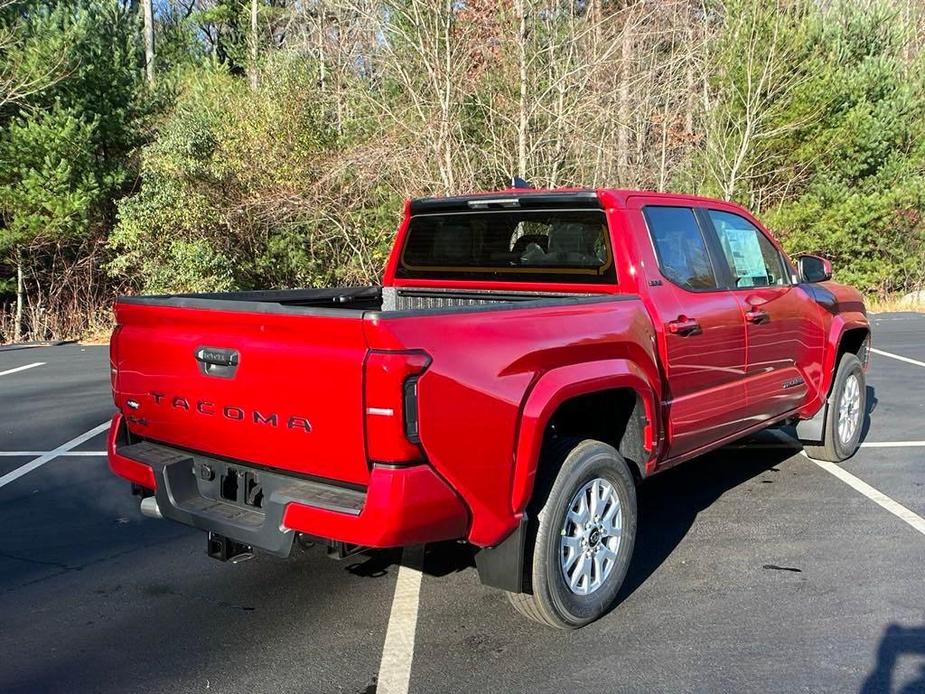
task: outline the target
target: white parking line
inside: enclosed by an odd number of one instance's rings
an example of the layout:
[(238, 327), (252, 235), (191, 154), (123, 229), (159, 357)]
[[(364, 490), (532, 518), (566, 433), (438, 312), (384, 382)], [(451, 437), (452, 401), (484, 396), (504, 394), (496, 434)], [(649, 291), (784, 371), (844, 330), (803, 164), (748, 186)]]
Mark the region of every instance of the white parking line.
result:
[(874, 348), (870, 348), (870, 351), (876, 354), (894, 359), (900, 361), (923, 367), (925, 367), (925, 362), (913, 359)]
[(65, 453), (106, 430), (111, 422), (107, 421), (71, 440), (65, 443), (53, 450), (42, 454), (33, 460), (14, 470), (0, 477), (0, 488), (14, 481), (59, 456)]
[(45, 365), (45, 362), (37, 362), (26, 365), (3, 371), (0, 371), (0, 376), (3, 376), (27, 370), (36, 367), (40, 366)]
[(859, 445), (863, 448), (893, 448), (916, 447), (920, 447), (925, 446), (925, 441), (911, 441), (897, 442), (863, 442)]
[(925, 534), (925, 519), (905, 507), (836, 464), (829, 462), (816, 460), (808, 456), (805, 452), (801, 451), (802, 455), (812, 462), (850, 486), (908, 524), (920, 533)]
[[(108, 455), (106, 451), (66, 451), (68, 452), (59, 453), (57, 457), (99, 457)], [(0, 457), (19, 457), (42, 456), (46, 455), (51, 452), (43, 451), (0, 451)]]
[(423, 546), (407, 547), (403, 553), (396, 584), (377, 681), (376, 694), (407, 694), (409, 686), (419, 603), (419, 597), (422, 578), (423, 556)]

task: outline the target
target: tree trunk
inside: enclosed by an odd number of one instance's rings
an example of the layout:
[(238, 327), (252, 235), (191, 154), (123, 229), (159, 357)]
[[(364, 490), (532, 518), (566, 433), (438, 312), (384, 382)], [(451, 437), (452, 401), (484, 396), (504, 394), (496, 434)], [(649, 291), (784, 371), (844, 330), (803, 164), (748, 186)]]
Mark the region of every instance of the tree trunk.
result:
[(145, 68), (147, 80), (149, 84), (154, 84), (154, 70), (155, 52), (154, 39), (153, 0), (142, 0), (143, 4), (144, 30), (145, 58)]
[(16, 261), (17, 279), (16, 304), (14, 322), (14, 331), (13, 342), (21, 342), (23, 338), (22, 329), (22, 323), (25, 294), (24, 279), (21, 254), (17, 253)]
[(633, 57), (633, 33), (634, 29), (630, 15), (631, 9), (627, 7), (624, 25), (621, 33), (620, 76), (618, 88), (618, 120), (617, 141), (618, 175), (621, 185), (630, 185), (629, 169), (630, 127), (631, 111), (629, 83), (631, 73), (630, 64)]
[(319, 71), (319, 75), (320, 91), (325, 94), (327, 86), (327, 71), (325, 37), (325, 8), (324, 3), (318, 3), (318, 27), (317, 32)]
[(518, 30), (519, 89), (519, 116), (517, 132), (517, 176), (526, 179), (527, 159), (527, 136), (529, 119), (527, 109), (528, 83), (527, 45), (527, 22), (525, 0), (515, 0), (515, 11), (519, 23)]
[(252, 90), (256, 90), (258, 86), (258, 71), (257, 67), (258, 49), (258, 0), (251, 0), (251, 18), (250, 37), (249, 41), (250, 45), (250, 85)]
[(687, 111), (685, 115), (685, 131), (688, 136), (694, 133), (694, 112), (696, 108), (696, 103), (698, 87), (696, 80), (695, 67), (695, 58), (694, 47), (696, 38), (693, 26), (689, 26), (687, 30), (687, 58), (686, 71)]

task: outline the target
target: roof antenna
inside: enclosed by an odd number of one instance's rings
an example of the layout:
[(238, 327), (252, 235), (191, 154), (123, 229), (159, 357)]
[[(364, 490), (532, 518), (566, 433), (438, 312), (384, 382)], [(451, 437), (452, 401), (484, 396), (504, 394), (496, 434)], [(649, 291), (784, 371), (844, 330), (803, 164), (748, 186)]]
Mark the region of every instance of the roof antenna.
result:
[(533, 189), (534, 187), (531, 183), (519, 176), (514, 176), (511, 180), (511, 187), (514, 189)]

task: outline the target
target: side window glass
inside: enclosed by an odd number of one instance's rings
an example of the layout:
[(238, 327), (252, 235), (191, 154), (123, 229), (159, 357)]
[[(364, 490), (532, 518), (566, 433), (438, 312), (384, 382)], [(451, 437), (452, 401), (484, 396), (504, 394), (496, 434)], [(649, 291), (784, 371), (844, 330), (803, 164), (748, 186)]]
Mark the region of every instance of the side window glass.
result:
[(646, 206), (643, 211), (658, 258), (662, 274), (674, 283), (686, 289), (695, 290), (717, 289), (717, 282), (704, 239), (692, 208), (659, 206)]
[(746, 219), (736, 214), (709, 209), (709, 215), (715, 229), (737, 288), (743, 288), (782, 285), (787, 283), (787, 277), (781, 257), (776, 248), (764, 234)]

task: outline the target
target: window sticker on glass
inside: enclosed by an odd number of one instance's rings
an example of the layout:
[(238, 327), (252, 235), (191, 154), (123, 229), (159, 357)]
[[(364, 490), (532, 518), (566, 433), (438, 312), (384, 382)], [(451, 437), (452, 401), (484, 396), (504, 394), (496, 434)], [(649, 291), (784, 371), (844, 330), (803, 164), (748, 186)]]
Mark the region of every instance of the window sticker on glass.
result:
[(747, 229), (738, 229), (729, 227), (720, 236), (721, 240), (728, 245), (727, 256), (732, 259), (735, 273), (739, 287), (752, 287), (759, 283), (763, 285), (767, 283), (767, 273), (760, 245), (757, 237), (753, 230)]
[(721, 244), (728, 266), (734, 277), (736, 288), (747, 288), (763, 286), (782, 285), (786, 283), (782, 262), (780, 256), (772, 243), (755, 226), (739, 215), (710, 209), (709, 214)]

